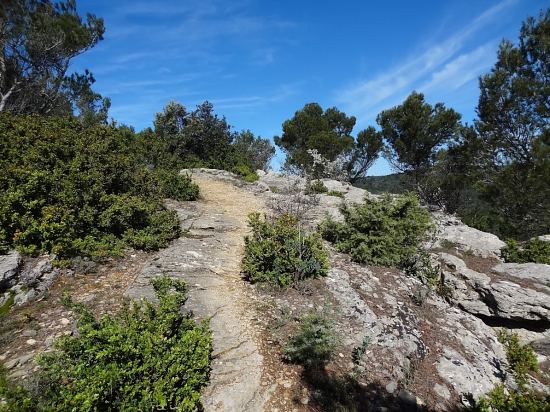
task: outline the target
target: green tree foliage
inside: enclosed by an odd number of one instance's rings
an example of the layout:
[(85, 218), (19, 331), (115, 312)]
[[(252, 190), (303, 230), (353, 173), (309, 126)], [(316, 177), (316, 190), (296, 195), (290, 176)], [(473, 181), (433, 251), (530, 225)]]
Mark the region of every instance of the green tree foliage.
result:
[(5, 0), (0, 6), (0, 36), (1, 40), (0, 63), (0, 111), (8, 111), (13, 113), (70, 114), (74, 111), (87, 122), (106, 121), (107, 111), (110, 104), (109, 100), (92, 91), (93, 76), (87, 71), (83, 74), (69, 74), (68, 69), (72, 59), (96, 45), (103, 37), (104, 29), (103, 20), (92, 14), (87, 14), (85, 22), (77, 11), (75, 0), (54, 2), (47, 0)]
[(400, 171), (408, 174), (412, 179), (414, 185), (418, 188), (423, 178), (436, 161), (438, 151), (453, 139), (458, 131), (461, 116), (452, 109), (447, 109), (443, 103), (437, 103), (434, 107), (424, 101), (424, 94), (413, 92), (402, 104), (382, 112), (377, 116), (377, 121), (381, 128), (381, 132), (386, 144), (386, 155), (389, 161)]
[(252, 235), (245, 237), (245, 251), (242, 263), (243, 273), (253, 282), (269, 282), (282, 286), (287, 286), (295, 282), (308, 278), (313, 278), (327, 275), (329, 262), (320, 237), (316, 234), (306, 234), (298, 225), (298, 221), (294, 216), (287, 214), (270, 220), (266, 218), (262, 219), (258, 213), (249, 215), (249, 225), (252, 230)]
[(351, 181), (355, 181), (366, 174), (370, 167), (378, 157), (382, 145), (382, 141), (379, 134), (372, 128), (361, 131), (355, 140), (351, 134), (356, 121), (355, 117), (349, 116), (335, 108), (324, 110), (318, 103), (309, 103), (295, 113), (293, 117), (283, 123), (283, 134), (274, 138), (275, 143), (287, 153), (286, 168), (307, 172), (317, 177), (323, 177), (321, 169), (316, 165), (310, 151), (314, 150), (330, 163), (340, 157), (344, 159), (343, 169)]
[(348, 155), (346, 163), (346, 171), (351, 183), (355, 183), (361, 178), (365, 176), (368, 170), (378, 158), (383, 147), (383, 141), (380, 132), (376, 131), (374, 127), (370, 126), (368, 128), (359, 132), (357, 136), (353, 150)]
[(330, 318), (326, 312), (314, 312), (307, 315), (301, 319), (299, 328), (284, 347), (284, 354), (285, 358), (292, 362), (301, 364), (309, 368), (319, 368), (331, 360), (333, 356), (339, 341)]
[(270, 163), (275, 154), (275, 149), (269, 140), (259, 137), (255, 137), (253, 133), (249, 130), (245, 130), (236, 135), (233, 145), (236, 153), (242, 155), (245, 159), (240, 163), (248, 163), (256, 170), (268, 171)]
[(208, 383), (210, 356), (212, 346), (211, 335), (207, 321), (197, 324), (190, 314), (182, 314), (181, 309), (186, 300), (186, 288), (183, 282), (160, 276), (152, 281), (158, 301), (158, 306), (148, 302), (125, 303), (121, 311), (115, 317), (106, 315), (98, 319), (85, 307), (66, 299), (66, 303), (78, 316), (78, 334), (60, 338), (55, 344), (56, 351), (42, 355), (37, 362), (43, 367), (38, 380), (40, 390), (26, 394), (22, 388), (0, 381), (0, 395), (6, 398), (5, 410), (60, 411), (119, 410), (135, 411), (158, 410), (197, 411), (200, 407), (201, 390)]
[(329, 218), (322, 222), (319, 229), (323, 237), (334, 244), (339, 251), (349, 253), (354, 261), (376, 265), (390, 266), (403, 264), (417, 252), (428, 231), (433, 227), (430, 217), (429, 212), (421, 207), (417, 196), (413, 192), (392, 198), (388, 195), (379, 200), (365, 199), (364, 203), (350, 206), (343, 205), (341, 210), (344, 218), (344, 222), (337, 222)]
[(341, 153), (350, 149), (354, 143), (351, 134), (356, 121), (355, 117), (349, 117), (335, 108), (330, 108), (324, 111), (318, 103), (308, 103), (300, 110), (296, 112), (292, 119), (287, 120), (282, 124), (283, 131), (282, 136), (276, 136), (274, 140), (277, 145), (287, 152), (286, 162), (290, 165), (306, 171), (312, 167), (313, 160), (307, 150), (314, 149), (325, 158), (332, 161)]
[(208, 102), (199, 105), (195, 111), (187, 112), (184, 106), (176, 102), (169, 102), (163, 111), (155, 116), (154, 131), (146, 130), (140, 134), (147, 163), (155, 167), (203, 167), (223, 169), (231, 171), (242, 176), (247, 180), (256, 180), (255, 169), (267, 169), (274, 154), (275, 150), (268, 140), (255, 137), (250, 131), (234, 133), (224, 117), (220, 117), (214, 113), (212, 104)]
[(523, 23), (517, 46), (507, 40), (501, 43), (495, 65), (489, 74), (481, 77), (478, 110), (479, 120), (477, 124), (482, 149), (479, 153), (476, 160), (480, 167), (481, 178), (478, 188), (482, 198), (503, 222), (500, 228), (503, 235), (524, 238), (543, 233), (550, 225), (550, 179), (550, 101), (550, 45), (550, 8), (540, 13), (539, 19), (529, 18)]
[(128, 245), (143, 249), (157, 249), (164, 246), (180, 232), (176, 213), (163, 210), (161, 199), (171, 195), (181, 200), (192, 200), (198, 196), (198, 187), (186, 176), (176, 176), (174, 172), (149, 170), (134, 151), (135, 137), (127, 129), (101, 125), (87, 127), (75, 119), (31, 116), (15, 116), (5, 113), (0, 115), (0, 245), (5, 248), (15, 246), (27, 253), (53, 252), (63, 259), (81, 255), (96, 259), (119, 254)]

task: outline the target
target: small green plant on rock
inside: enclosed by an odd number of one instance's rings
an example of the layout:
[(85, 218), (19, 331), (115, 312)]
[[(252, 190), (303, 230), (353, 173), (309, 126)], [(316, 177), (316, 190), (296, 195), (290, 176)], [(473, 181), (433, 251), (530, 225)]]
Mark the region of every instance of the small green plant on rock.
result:
[(498, 335), (499, 341), (505, 346), (507, 359), (514, 373), (516, 380), (520, 385), (524, 385), (526, 382), (528, 372), (537, 372), (539, 369), (537, 358), (533, 350), (530, 346), (520, 344), (518, 333), (512, 333), (505, 330), (501, 330)]
[(344, 193), (339, 191), (333, 190), (327, 192), (327, 195), (330, 196), (342, 198), (344, 198)]
[(365, 335), (360, 345), (356, 347), (352, 350), (352, 358), (353, 362), (355, 365), (359, 365), (365, 354), (370, 344), (371, 340), (370, 336), (366, 335)]
[(506, 262), (525, 263), (531, 262), (545, 264), (550, 264), (550, 242), (541, 240), (537, 238), (535, 238), (521, 244), (514, 240), (508, 240), (505, 247), (501, 251), (502, 256)]
[(310, 182), (309, 182), (306, 187), (305, 192), (307, 194), (318, 194), (327, 193), (328, 189), (323, 182), (323, 181), (319, 180), (315, 180)]
[(329, 262), (320, 237), (317, 233), (307, 234), (299, 227), (297, 219), (291, 215), (287, 214), (274, 218), (261, 217), (259, 213), (254, 213), (249, 216), (249, 225), (252, 229), (252, 235), (245, 237), (245, 251), (242, 263), (242, 271), (251, 282), (270, 282), (283, 287), (304, 279), (325, 276), (328, 272)]
[(379, 200), (373, 200), (366, 198), (363, 204), (349, 206), (343, 205), (341, 210), (344, 218), (344, 222), (337, 222), (329, 218), (322, 222), (319, 228), (324, 238), (334, 244), (337, 250), (350, 254), (353, 260), (362, 263), (387, 266), (400, 265), (417, 252), (428, 231), (433, 228), (429, 212), (420, 206), (419, 200), (415, 194), (410, 193), (393, 198), (388, 195)]
[(469, 409), (471, 412), (548, 412), (550, 403), (550, 396), (535, 392), (531, 390), (506, 390), (503, 385), (497, 385), (489, 393), (478, 400), (475, 406)]
[(308, 368), (320, 368), (332, 359), (336, 348), (339, 343), (332, 321), (325, 310), (321, 312), (314, 312), (307, 315), (301, 319), (299, 328), (284, 348), (284, 353), (285, 357), (288, 361), (301, 364)]

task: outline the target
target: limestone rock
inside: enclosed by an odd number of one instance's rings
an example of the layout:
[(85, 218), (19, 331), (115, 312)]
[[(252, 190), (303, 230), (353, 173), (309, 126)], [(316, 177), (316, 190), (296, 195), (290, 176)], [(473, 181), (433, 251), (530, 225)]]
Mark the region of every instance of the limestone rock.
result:
[(0, 255), (0, 290), (4, 290), (10, 287), (15, 283), (15, 279), (19, 272), (22, 261), (21, 255), (16, 251), (11, 251), (5, 255)]
[(550, 265), (533, 263), (501, 263), (494, 267), (492, 270), (500, 274), (508, 275), (520, 279), (530, 280), (543, 285), (548, 285), (550, 282)]
[(477, 255), (484, 257), (500, 257), (500, 250), (505, 246), (505, 242), (501, 240), (495, 235), (481, 231), (463, 224), (460, 220), (455, 217), (438, 212), (433, 214), (438, 224), (437, 240), (439, 245), (443, 241), (453, 242), (460, 250), (467, 250)]
[(472, 314), (516, 321), (525, 321), (550, 322), (550, 294), (542, 289), (536, 287), (536, 283), (520, 282), (526, 280), (543, 281), (550, 278), (549, 265), (523, 264), (499, 264), (493, 269), (496, 273), (490, 276), (468, 268), (463, 260), (453, 255), (445, 253), (439, 253), (440, 260), (449, 271), (445, 271), (446, 279), (453, 288), (452, 299), (459, 307)]
[[(339, 326), (342, 334), (355, 340), (354, 346), (358, 346), (366, 335), (369, 339), (369, 344), (361, 363), (362, 368), (376, 374), (376, 378), (393, 389), (391, 382), (407, 382), (416, 369), (424, 365), (433, 365), (436, 371), (418, 376), (424, 384), (433, 389), (431, 395), (444, 402), (463, 393), (470, 393), (476, 398), (486, 393), (505, 379), (507, 364), (505, 353), (496, 336), (496, 332), (476, 317), (456, 307), (450, 306), (446, 301), (434, 294), (429, 295), (421, 310), (409, 299), (415, 289), (422, 286), (419, 280), (406, 276), (403, 272), (392, 270), (375, 276), (367, 267), (343, 259), (340, 253), (331, 259), (332, 268), (325, 282), (338, 303), (338, 310), (355, 325), (351, 330), (342, 330), (343, 326)], [(478, 281), (482, 284), (488, 280), (480, 275)], [(466, 266), (458, 259), (455, 264), (460, 267)]]
[(264, 175), (259, 177), (258, 183), (262, 183), (266, 185), (270, 188), (274, 189), (278, 192), (283, 192), (287, 191), (290, 187), (295, 186), (304, 189), (306, 184), (305, 179), (297, 176), (292, 176), (277, 172), (269, 171)]

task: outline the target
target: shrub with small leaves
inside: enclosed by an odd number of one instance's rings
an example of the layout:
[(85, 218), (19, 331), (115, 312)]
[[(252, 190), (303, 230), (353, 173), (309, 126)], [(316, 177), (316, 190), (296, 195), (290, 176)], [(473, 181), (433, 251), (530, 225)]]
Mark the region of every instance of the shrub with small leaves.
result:
[(318, 194), (327, 193), (328, 189), (323, 182), (323, 181), (319, 180), (315, 180), (308, 183), (305, 189), (305, 193), (308, 194)]
[(506, 390), (503, 385), (498, 385), (493, 389), (477, 401), (475, 406), (469, 409), (472, 412), (548, 412), (550, 403), (550, 396), (528, 390), (519, 391), (515, 390)]
[(184, 201), (196, 200), (199, 196), (199, 188), (197, 184), (193, 183), (191, 177), (186, 174), (182, 175), (175, 171), (171, 170), (156, 170), (154, 173), (159, 182), (160, 194), (162, 197), (167, 198)]
[(25, 254), (52, 253), (57, 255), (59, 264), (65, 264), (78, 255), (98, 261), (111, 256), (120, 256), (128, 246), (150, 250), (163, 247), (180, 233), (176, 213), (167, 212), (162, 203), (163, 198), (170, 197), (179, 200), (192, 200), (198, 197), (198, 186), (187, 176), (179, 176), (176, 171), (148, 168), (139, 152), (139, 145), (133, 133), (126, 128), (105, 125), (85, 126), (76, 119), (32, 116), (15, 116), (0, 112), (0, 253), (15, 247)]
[(539, 369), (537, 358), (533, 350), (530, 346), (520, 344), (518, 333), (512, 333), (505, 330), (501, 330), (498, 335), (499, 341), (505, 346), (507, 359), (510, 366), (514, 373), (516, 380), (520, 385), (524, 385), (526, 382), (528, 372), (537, 372)]
[(163, 410), (194, 411), (200, 409), (201, 390), (208, 383), (211, 346), (211, 335), (207, 322), (196, 323), (190, 314), (182, 314), (181, 308), (186, 299), (186, 288), (183, 282), (160, 276), (152, 281), (158, 300), (157, 306), (149, 302), (126, 303), (116, 316), (106, 315), (98, 319), (81, 304), (76, 304), (66, 297), (64, 303), (78, 315), (77, 334), (60, 338), (55, 345), (56, 351), (39, 356), (38, 361), (43, 368), (39, 374), (39, 393), (24, 394), (20, 388), (0, 383), (0, 395), (7, 399), (8, 410), (27, 410), (15, 408), (22, 402), (30, 406), (28, 410), (39, 411), (58, 411), (123, 410), (130, 411)]
[(249, 225), (252, 230), (252, 235), (245, 237), (245, 251), (242, 263), (242, 269), (247, 278), (253, 282), (269, 282), (283, 286), (287, 286), (295, 282), (308, 278), (314, 278), (327, 275), (329, 262), (320, 237), (317, 233), (309, 234), (299, 227), (297, 219), (293, 216), (288, 214), (273, 218), (261, 217), (259, 213), (254, 213), (249, 216)]
[(332, 190), (325, 193), (329, 196), (337, 197), (341, 198), (344, 198), (344, 193), (339, 191), (333, 190)]
[(508, 240), (505, 247), (501, 251), (502, 257), (506, 262), (525, 263), (531, 262), (545, 264), (550, 264), (550, 241), (545, 241), (535, 238), (521, 244), (514, 240)]
[(301, 319), (299, 328), (284, 348), (284, 356), (288, 361), (301, 364), (309, 368), (319, 368), (331, 360), (339, 341), (333, 327), (332, 321), (326, 312), (327, 311), (310, 313)]
[(27, 390), (21, 385), (9, 381), (7, 377), (6, 368), (0, 363), (0, 412), (31, 412), (36, 411), (35, 402), (32, 398)]
[(343, 205), (341, 209), (344, 218), (344, 222), (337, 222), (329, 218), (321, 223), (319, 229), (325, 239), (333, 243), (338, 251), (349, 253), (354, 261), (384, 266), (401, 265), (418, 251), (421, 244), (426, 238), (428, 231), (433, 228), (429, 212), (420, 206), (419, 200), (415, 194), (409, 193), (393, 198), (388, 195), (379, 200), (373, 200), (366, 198), (363, 204), (349, 206)]

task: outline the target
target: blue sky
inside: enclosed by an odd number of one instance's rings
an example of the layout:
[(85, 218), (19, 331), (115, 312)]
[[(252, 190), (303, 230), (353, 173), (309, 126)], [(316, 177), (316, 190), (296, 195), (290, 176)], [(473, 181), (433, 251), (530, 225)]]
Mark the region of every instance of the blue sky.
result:
[[(441, 101), (460, 112), (468, 123), (474, 118), (478, 94), (478, 77), (489, 70), (495, 61), (498, 44), (504, 37), (515, 41), (522, 21), (529, 15), (537, 15), (548, 3), (542, 0), (368, 1), (329, 1), (191, 0), (172, 1), (168, 0), (79, 0), (79, 13), (91, 12), (104, 18), (106, 27), (105, 39), (93, 49), (78, 57), (73, 66), (77, 70), (90, 69), (96, 78), (95, 89), (113, 100), (110, 115), (119, 122), (131, 125), (139, 130), (152, 125), (153, 116), (170, 100), (177, 100), (190, 109), (205, 100), (211, 100), (217, 113), (224, 115), (236, 130), (247, 129), (268, 139), (281, 133), (281, 123), (307, 102), (319, 102), (324, 108), (334, 106), (359, 119), (353, 133), (375, 123), (376, 114), (399, 103), (413, 90), (423, 92), (430, 103)], [(380, 160), (368, 173), (375, 176), (391, 173), (387, 162)], [(276, 169), (282, 159), (280, 152), (273, 164)]]

